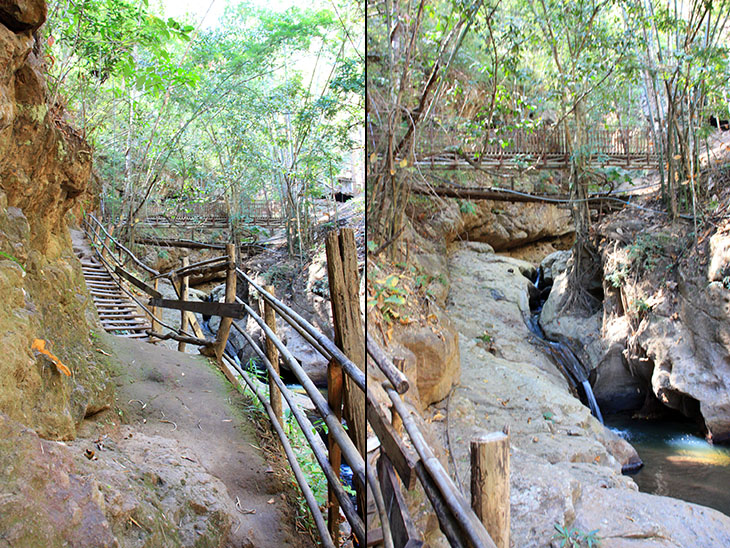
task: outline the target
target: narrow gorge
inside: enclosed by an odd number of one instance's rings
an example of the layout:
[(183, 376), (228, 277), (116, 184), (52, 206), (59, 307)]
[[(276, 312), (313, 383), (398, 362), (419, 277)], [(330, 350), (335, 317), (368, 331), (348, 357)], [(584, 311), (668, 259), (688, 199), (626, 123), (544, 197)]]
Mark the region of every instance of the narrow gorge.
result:
[[(655, 482), (667, 462), (682, 462), (691, 476), (694, 464), (710, 466), (686, 482), (699, 491), (712, 492), (712, 477), (724, 478), (728, 460), (724, 448), (708, 446), (701, 433), (717, 442), (724, 435), (717, 408), (723, 400), (722, 387), (703, 404), (694, 396), (706, 390), (711, 378), (721, 378), (725, 360), (714, 366), (702, 356), (723, 349), (721, 335), (728, 319), (711, 310), (688, 321), (681, 316), (690, 310), (668, 306), (685, 298), (689, 283), (683, 280), (690, 257), (676, 271), (658, 266), (664, 261), (676, 261), (683, 241), (660, 238), (667, 225), (656, 218), (650, 233), (631, 208), (606, 217), (600, 226), (603, 269), (594, 274), (593, 314), (579, 316), (561, 313), (571, 259), (569, 210), (550, 205), (476, 201), (472, 211), (446, 201), (440, 209), (431, 209), (429, 222), (415, 223), (406, 238), (414, 278), (428, 274), (424, 295), (432, 320), (396, 327), (390, 347), (393, 356), (405, 358), (405, 369), (418, 388), (418, 399), (411, 402), (422, 411), (434, 444), (442, 447), (440, 457), (459, 488), (468, 493), (470, 478), (469, 440), (481, 433), (508, 430), (511, 438), (511, 528), (514, 547), (550, 546), (557, 526), (588, 532), (597, 530), (603, 546), (724, 546), (730, 544), (730, 518), (715, 509), (652, 493), (674, 493), (728, 511), (721, 496), (696, 499), (680, 478), (665, 477), (661, 486)], [(629, 441), (642, 439), (641, 425), (672, 425), (678, 420), (685, 425), (684, 438), (668, 431), (667, 436), (685, 441), (664, 451), (639, 444), (649, 453), (647, 464)], [(704, 337), (715, 342), (696, 353), (690, 334), (702, 333), (693, 322), (704, 321)], [(421, 523), (432, 534), (426, 538), (436, 547), (442, 541), (431, 520)], [(707, 291), (728, 292), (720, 283), (710, 281)], [(413, 514), (419, 515), (422, 499), (412, 497)], [(654, 238), (663, 244), (648, 249), (643, 238)], [(690, 366), (699, 372), (685, 377), (677, 371)], [(712, 238), (712, 250), (724, 249), (718, 236)], [(707, 264), (719, 263), (718, 252), (712, 252)], [(649, 303), (650, 311), (636, 303), (639, 296)], [(639, 471), (640, 490), (630, 474)], [(637, 271), (648, 258), (656, 263)]]

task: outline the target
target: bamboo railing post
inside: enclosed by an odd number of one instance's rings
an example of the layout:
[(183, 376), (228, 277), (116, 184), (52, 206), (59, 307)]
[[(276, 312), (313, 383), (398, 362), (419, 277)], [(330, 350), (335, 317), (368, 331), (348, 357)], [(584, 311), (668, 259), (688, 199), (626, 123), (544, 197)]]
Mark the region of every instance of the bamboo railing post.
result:
[[(228, 243), (226, 247), (229, 263), (227, 271), (226, 282), (225, 303), (235, 303), (236, 293), (236, 251), (234, 243)], [(214, 349), (217, 362), (222, 365), (222, 357), (224, 353), (230, 330), (232, 318), (228, 317), (221, 317), (220, 326), (216, 338)]]
[[(390, 409), (392, 417), (391, 420), (394, 430), (400, 435), (402, 435), (403, 427), (402, 419), (398, 414), (394, 407)], [(394, 366), (401, 372), (403, 373), (405, 368), (405, 360), (402, 358), (394, 358), (393, 361)]]
[[(189, 279), (188, 275), (184, 275), (180, 280), (180, 301), (186, 301), (188, 297), (189, 287)], [(189, 312), (182, 310), (181, 313), (181, 321), (180, 330), (185, 332), (188, 328), (189, 322)], [(185, 352), (186, 348), (186, 342), (178, 341), (178, 351)], [(184, 268), (189, 265), (189, 258), (186, 256), (181, 258), (181, 266)]]
[[(159, 332), (159, 324), (156, 319), (158, 311), (158, 307), (151, 307), (150, 310), (151, 331), (155, 332)], [(153, 288), (157, 291), (159, 288), (159, 279), (154, 277), (153, 284)], [(150, 340), (156, 342), (153, 337), (150, 337)]]
[[(335, 343), (354, 364), (363, 371), (365, 370), (365, 346), (364, 331), (359, 300), (359, 278), (357, 264), (357, 254), (353, 229), (346, 228), (328, 233), (326, 240), (327, 267), (335, 336)], [(344, 389), (343, 394), (345, 419), (349, 427), (349, 434), (361, 456), (366, 457), (366, 436), (365, 395), (348, 376), (344, 380)], [(356, 485), (358, 500), (358, 509), (364, 519), (366, 506), (366, 494), (365, 485)]]
[[(341, 420), (342, 414), (343, 378), (342, 366), (334, 359), (330, 359), (328, 364), (327, 375), (327, 382), (328, 404), (337, 418), (337, 420)], [(336, 546), (340, 546), (339, 539), (339, 506), (335, 492), (330, 486), (328, 492), (328, 530)], [(340, 479), (341, 455), (341, 449), (330, 432), (328, 436), (329, 460), (336, 478)]]
[(471, 504), (474, 511), (487, 530), (490, 536), (498, 548), (509, 548), (510, 526), (510, 506), (509, 435), (502, 432), (495, 432), (471, 439)]
[[(272, 408), (280, 424), (283, 426), (282, 405), (281, 393), (280, 393), (272, 375), (268, 374), (269, 386), (269, 395)], [(266, 337), (266, 354), (276, 374), (280, 375), (279, 356), (278, 351), (273, 341), (268, 337)], [(267, 325), (276, 334), (276, 320), (275, 311), (272, 305), (264, 299), (264, 318)], [(274, 296), (275, 288), (271, 284), (263, 288)]]

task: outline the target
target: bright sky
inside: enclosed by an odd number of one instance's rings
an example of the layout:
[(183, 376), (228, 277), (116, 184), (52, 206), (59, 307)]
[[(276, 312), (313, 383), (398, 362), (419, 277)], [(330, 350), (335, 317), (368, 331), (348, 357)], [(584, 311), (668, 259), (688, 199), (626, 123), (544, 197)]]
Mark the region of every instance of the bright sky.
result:
[[(193, 15), (197, 23), (204, 16), (210, 6), (210, 10), (206, 16), (203, 26), (207, 28), (215, 26), (218, 20), (222, 15), (227, 5), (237, 3), (237, 0), (212, 0), (212, 5), (210, 0), (159, 0), (165, 9), (165, 15), (169, 17), (178, 18), (187, 13)], [(247, 0), (247, 3), (274, 11), (283, 11), (292, 6), (297, 5), (297, 0)]]

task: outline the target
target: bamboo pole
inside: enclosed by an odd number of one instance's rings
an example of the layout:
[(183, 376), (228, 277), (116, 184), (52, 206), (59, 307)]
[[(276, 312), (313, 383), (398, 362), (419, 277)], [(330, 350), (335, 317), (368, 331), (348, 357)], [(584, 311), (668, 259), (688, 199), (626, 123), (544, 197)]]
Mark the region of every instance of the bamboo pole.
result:
[(329, 431), (333, 433), (345, 459), (353, 470), (353, 475), (363, 486), (366, 482), (364, 458), (359, 452), (341, 424), (332, 413), (325, 399), (286, 346), (274, 335), (261, 317), (248, 305), (244, 303), (245, 308), (267, 336), (272, 337), (281, 355), (301, 384), (327, 426)]
[[(189, 277), (185, 274), (180, 280), (180, 300), (186, 301), (188, 297), (189, 287)], [(189, 322), (189, 312), (181, 309), (181, 325), (180, 330), (185, 332), (188, 328)], [(184, 341), (178, 341), (178, 352), (185, 352), (186, 344)], [(189, 265), (189, 260), (187, 256), (181, 258), (182, 269)], [(155, 281), (157, 281), (156, 277)]]
[[(269, 372), (269, 394), (272, 407), (279, 423), (283, 425), (282, 412), (282, 405), (281, 394), (278, 389), (272, 374)], [(280, 375), (279, 357), (277, 349), (272, 339), (266, 336), (266, 355), (274, 370), (276, 375)], [(266, 323), (274, 334), (276, 333), (276, 318), (274, 309), (268, 301), (264, 301), (264, 317)], [(275, 294), (275, 289), (273, 285), (269, 285), (264, 287), (268, 293)]]
[(469, 506), (463, 495), (457, 488), (443, 466), (433, 453), (400, 396), (388, 383), (383, 383), (383, 387), (401, 418), (405, 429), (426, 470), (440, 492), (444, 501), (464, 534), (474, 546), (483, 546), (489, 548), (497, 548), (482, 524)]
[[(282, 426), (278, 424), (273, 411), (268, 401), (261, 395), (256, 386), (245, 372), (239, 369), (238, 372), (242, 377), (250, 389), (257, 397), (264, 407), (269, 417), (275, 432), (282, 445), (295, 477), (311, 513), (325, 548), (335, 548), (335, 545), (329, 537), (324, 519), (314, 496), (305, 476), (302, 471), (295, 454), (287, 437), (283, 430)], [(235, 364), (231, 363), (236, 370)]]
[[(226, 280), (225, 303), (235, 303), (236, 293), (236, 250), (234, 244), (229, 243), (226, 247), (229, 263)], [(216, 337), (215, 356), (219, 364), (222, 364), (222, 358), (228, 338), (232, 321), (231, 317), (221, 317), (220, 326)]]
[(296, 321), (320, 346), (330, 354), (327, 358), (334, 356), (343, 367), (343, 370), (354, 383), (364, 391), (365, 389), (365, 375), (363, 370), (361, 369), (349, 358), (328, 338), (314, 328), (314, 326), (285, 304), (267, 292), (248, 275), (240, 269), (237, 269), (237, 274), (241, 276), (260, 294), (263, 299), (268, 301), (275, 305), (278, 310), (284, 310), (292, 320)]
[[(325, 447), (311, 422), (297, 405), (293, 394), (286, 386), (279, 376), (274, 376), (275, 381), (309, 444), (316, 459), (324, 473), (330, 486), (334, 486), (334, 490), (345, 515), (355, 535), (360, 539), (365, 539), (364, 522), (357, 514), (353, 504), (344, 490), (327, 458)], [(271, 364), (263, 351), (248, 333), (240, 328), (237, 324), (232, 324), (247, 341), (256, 354), (260, 357), (267, 368), (270, 375), (273, 370)]]
[[(156, 316), (158, 311), (158, 307), (150, 307), (150, 314), (149, 314), (151, 325), (151, 332), (159, 332), (159, 327)], [(153, 282), (153, 288), (157, 291), (159, 288), (159, 281), (156, 277)]]
[(502, 432), (494, 432), (471, 439), (471, 505), (477, 516), (484, 525), (492, 539), (498, 548), (509, 548), (510, 528), (510, 504), (509, 435)]

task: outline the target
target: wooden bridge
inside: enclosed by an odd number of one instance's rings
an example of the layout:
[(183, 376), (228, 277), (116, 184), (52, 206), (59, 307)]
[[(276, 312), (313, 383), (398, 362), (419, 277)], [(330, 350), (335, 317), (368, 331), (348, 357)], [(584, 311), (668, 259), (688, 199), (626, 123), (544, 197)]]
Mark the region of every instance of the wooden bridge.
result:
[[(567, 132), (571, 130), (566, 126), (540, 126), (507, 130), (499, 128), (474, 130), (469, 128), (429, 125), (415, 131), (415, 165), (421, 168), (449, 170), (458, 169), (482, 169), (523, 171), (529, 169), (568, 169), (575, 154), (583, 155), (587, 164), (596, 167), (614, 166), (629, 169), (652, 168), (658, 166), (658, 157), (647, 128), (588, 129), (585, 142), (579, 150), (572, 151)], [(384, 142), (384, 133), (371, 127), (370, 144), (372, 150), (378, 150), (378, 144)]]

